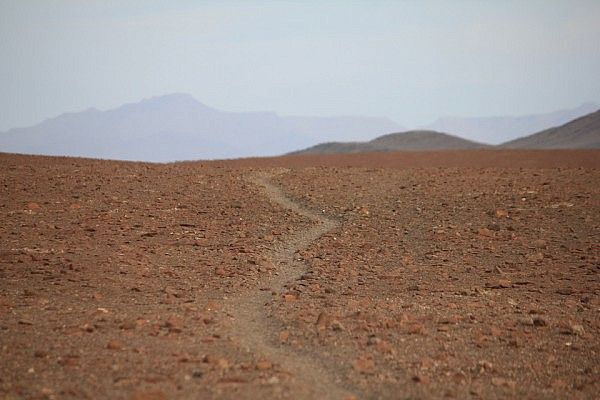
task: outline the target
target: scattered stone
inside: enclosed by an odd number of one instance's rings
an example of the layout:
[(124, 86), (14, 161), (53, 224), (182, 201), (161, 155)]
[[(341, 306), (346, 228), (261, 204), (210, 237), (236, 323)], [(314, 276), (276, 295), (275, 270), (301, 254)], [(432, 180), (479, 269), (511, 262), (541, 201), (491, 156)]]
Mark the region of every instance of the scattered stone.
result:
[(504, 218), (508, 217), (508, 212), (505, 210), (501, 209), (497, 209), (495, 212), (496, 217), (500, 218)]
[(519, 317), (517, 321), (519, 325), (526, 326), (534, 326), (534, 322), (533, 318), (526, 316), (522, 317)]
[(515, 389), (516, 387), (516, 382), (511, 380), (499, 377), (493, 377), (491, 381), (492, 385), (500, 387), (506, 387), (511, 389)]
[(120, 329), (126, 330), (130, 330), (135, 329), (137, 325), (135, 321), (131, 319), (130, 319), (123, 321), (119, 326)]
[(287, 343), (290, 334), (289, 331), (285, 330), (279, 333), (279, 341), (282, 343)]
[(343, 331), (344, 329), (344, 327), (342, 323), (338, 320), (333, 320), (331, 324), (331, 329), (335, 331)]
[(412, 381), (416, 383), (420, 383), (427, 384), (429, 383), (429, 379), (427, 376), (421, 375), (415, 375), (412, 377)]
[(290, 294), (285, 294), (284, 297), (285, 302), (292, 302), (296, 300), (298, 298), (294, 295)]
[(34, 353), (34, 357), (39, 358), (43, 358), (47, 357), (48, 353), (44, 350), (36, 350)]
[(355, 370), (360, 373), (365, 374), (373, 374), (375, 370), (375, 363), (373, 359), (365, 357), (360, 357), (356, 359), (355, 359), (353, 363), (352, 363), (354, 370)]
[(255, 366), (257, 370), (262, 370), (260, 371), (268, 370), (272, 369), (273, 366), (271, 362), (264, 360), (260, 361), (258, 361)]
[(112, 350), (122, 350), (124, 347), (124, 343), (117, 339), (113, 339), (108, 342), (106, 348)]
[(321, 312), (318, 316), (317, 318), (316, 325), (319, 329), (324, 329), (328, 327), (326, 326), (329, 326), (331, 322), (331, 316), (325, 312)]
[(512, 283), (510, 280), (506, 279), (497, 279), (497, 280), (490, 282), (486, 283), (486, 287), (494, 289), (510, 288), (512, 287)]
[(494, 237), (494, 234), (490, 229), (486, 228), (481, 228), (478, 230), (478, 234), (481, 236), (488, 237)]
[(170, 315), (166, 320), (164, 326), (169, 329), (169, 332), (174, 333), (178, 333), (182, 332), (183, 328), (183, 322), (182, 318), (176, 315)]
[(578, 324), (573, 324), (570, 326), (570, 330), (573, 335), (582, 336), (585, 334), (585, 330), (583, 326)]

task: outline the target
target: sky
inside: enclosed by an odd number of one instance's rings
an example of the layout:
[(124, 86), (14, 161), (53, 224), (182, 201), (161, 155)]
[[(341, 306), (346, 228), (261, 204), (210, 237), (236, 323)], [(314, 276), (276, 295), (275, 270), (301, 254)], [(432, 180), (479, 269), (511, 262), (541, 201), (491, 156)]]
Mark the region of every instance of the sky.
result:
[(90, 108), (107, 109), (153, 96), (176, 92), (188, 93), (209, 106), (228, 111), (274, 111), (282, 115), (356, 115), (388, 117), (407, 127), (420, 126), (446, 115), (469, 116), (520, 115), (575, 107), (586, 101), (600, 102), (600, 0), (406, 1), (223, 1), (0, 0), (0, 131), (19, 126), (27, 126), (62, 113)]

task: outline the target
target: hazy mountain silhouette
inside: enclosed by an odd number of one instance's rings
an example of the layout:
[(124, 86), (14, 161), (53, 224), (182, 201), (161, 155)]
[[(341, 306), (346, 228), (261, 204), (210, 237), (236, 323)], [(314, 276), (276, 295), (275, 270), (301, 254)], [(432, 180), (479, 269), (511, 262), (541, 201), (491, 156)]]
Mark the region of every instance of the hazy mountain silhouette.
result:
[(566, 123), (574, 119), (592, 112), (598, 110), (599, 106), (593, 103), (585, 103), (580, 106), (572, 109), (561, 110), (550, 113), (520, 116), (476, 117), (446, 117), (440, 118), (433, 123), (422, 128), (447, 132), (453, 132), (464, 138), (482, 143), (499, 144), (536, 132)]
[(508, 148), (526, 148), (547, 149), (570, 148), (600, 148), (600, 110), (574, 120), (563, 125), (545, 130), (523, 138), (517, 139), (503, 144), (499, 147)]
[(25, 128), (16, 128), (0, 134), (0, 151), (33, 154), (78, 156), (113, 159), (155, 161), (226, 158), (269, 155), (277, 155), (324, 141), (347, 138), (368, 139), (380, 134), (400, 129), (399, 125), (386, 118), (364, 117), (281, 117), (272, 112), (225, 112), (206, 106), (187, 94), (170, 94), (123, 105), (117, 108), (105, 111), (90, 109), (80, 112), (63, 114), (34, 126)]
[(437, 150), (460, 149), (483, 148), (488, 146), (448, 134), (434, 131), (419, 131), (417, 130), (384, 135), (367, 142), (334, 142), (324, 143), (291, 153), (292, 155), (303, 154), (322, 154), (345, 153), (372, 152), (409, 150)]

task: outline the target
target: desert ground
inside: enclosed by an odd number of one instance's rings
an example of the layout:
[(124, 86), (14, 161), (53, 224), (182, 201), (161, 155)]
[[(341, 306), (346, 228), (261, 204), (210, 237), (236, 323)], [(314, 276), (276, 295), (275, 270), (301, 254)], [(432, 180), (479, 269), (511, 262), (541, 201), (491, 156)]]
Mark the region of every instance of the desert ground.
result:
[(0, 392), (0, 399), (360, 399), (558, 399), (596, 399), (600, 390), (600, 151), (540, 151), (474, 150), (313, 156), (159, 164), (0, 154)]

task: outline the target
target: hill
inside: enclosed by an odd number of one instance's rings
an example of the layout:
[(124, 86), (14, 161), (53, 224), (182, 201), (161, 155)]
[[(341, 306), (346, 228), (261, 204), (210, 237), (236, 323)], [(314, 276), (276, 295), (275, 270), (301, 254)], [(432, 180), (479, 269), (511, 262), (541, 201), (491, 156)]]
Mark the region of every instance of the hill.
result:
[(560, 125), (564, 124), (574, 119), (592, 112), (598, 110), (599, 106), (593, 103), (585, 103), (577, 108), (554, 111), (550, 113), (516, 116), (476, 117), (478, 118), (464, 117), (443, 117), (430, 124), (423, 127), (425, 129), (446, 132), (454, 132), (467, 139), (483, 143), (498, 144), (513, 140), (526, 135)]
[(96, 158), (161, 162), (194, 159), (210, 159), (276, 155), (319, 143), (324, 140), (330, 141), (345, 138), (366, 139), (401, 128), (398, 124), (386, 118), (366, 117), (282, 117), (272, 112), (226, 112), (206, 106), (187, 94), (170, 94), (123, 105), (117, 108), (105, 111), (90, 109), (80, 112), (63, 114), (31, 127), (13, 129), (0, 134), (0, 151), (5, 152), (48, 155), (78, 156)]
[(508, 148), (552, 149), (567, 148), (571, 149), (600, 148), (600, 110), (579, 118), (560, 126), (544, 130), (540, 132), (502, 144), (501, 147)]
[(304, 154), (322, 154), (345, 153), (372, 152), (380, 152), (406, 150), (433, 150), (464, 149), (483, 148), (488, 146), (474, 142), (448, 134), (434, 131), (424, 131), (409, 131), (384, 135), (367, 142), (332, 142), (324, 143), (291, 153), (295, 155)]

